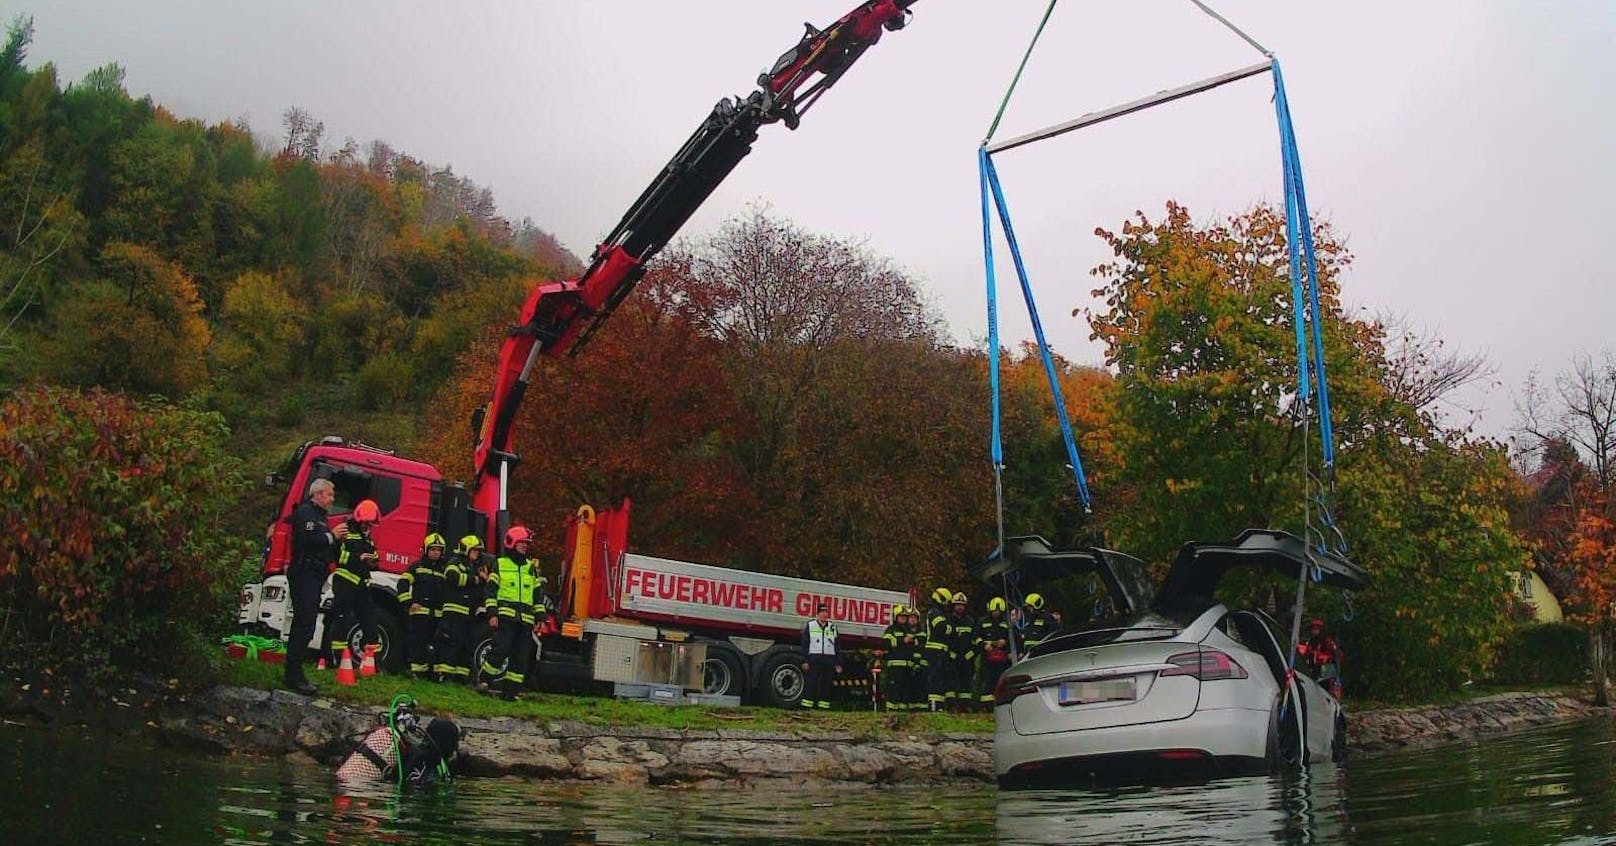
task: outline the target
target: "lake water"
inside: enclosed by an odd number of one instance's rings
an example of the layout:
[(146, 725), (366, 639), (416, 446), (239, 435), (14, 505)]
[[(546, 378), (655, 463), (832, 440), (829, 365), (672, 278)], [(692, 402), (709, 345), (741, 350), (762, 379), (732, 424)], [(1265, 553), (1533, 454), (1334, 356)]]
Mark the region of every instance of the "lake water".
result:
[(1616, 723), (1604, 718), (1429, 750), (1354, 758), (1342, 767), (1320, 766), (1303, 778), (1246, 777), (1190, 785), (1002, 793), (987, 785), (934, 788), (849, 787), (807, 791), (678, 789), (474, 778), (401, 798), (383, 789), (366, 796), (339, 796), (328, 769), (284, 760), (211, 757), (68, 730), (0, 724), (0, 844), (385, 843), (495, 844), (740, 844), (1125, 843), (1616, 844)]

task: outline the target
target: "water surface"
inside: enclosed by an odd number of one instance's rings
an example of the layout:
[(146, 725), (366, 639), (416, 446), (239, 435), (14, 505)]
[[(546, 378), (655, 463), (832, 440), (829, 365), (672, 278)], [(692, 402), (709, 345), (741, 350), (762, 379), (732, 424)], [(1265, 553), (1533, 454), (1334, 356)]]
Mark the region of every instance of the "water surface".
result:
[(1129, 843), (1588, 844), (1616, 842), (1616, 730), (1603, 718), (1429, 750), (1356, 758), (1341, 767), (1323, 766), (1300, 778), (1241, 777), (1196, 784), (1002, 793), (987, 785), (933, 788), (852, 786), (801, 791), (625, 787), (617, 785), (477, 779), (400, 797), (381, 787), (368, 795), (340, 796), (328, 768), (288, 760), (210, 757), (122, 739), (112, 741), (83, 731), (0, 724), (0, 843), (51, 846), (55, 844), (329, 843), (732, 844)]

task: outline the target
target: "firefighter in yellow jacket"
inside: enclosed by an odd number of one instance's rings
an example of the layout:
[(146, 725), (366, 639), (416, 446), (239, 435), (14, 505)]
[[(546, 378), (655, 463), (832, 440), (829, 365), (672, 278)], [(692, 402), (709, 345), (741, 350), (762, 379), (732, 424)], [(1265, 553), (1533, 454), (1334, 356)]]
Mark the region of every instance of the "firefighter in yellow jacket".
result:
[(482, 678), (479, 689), (491, 692), (497, 689), (502, 699), (515, 700), (525, 685), (534, 647), (532, 636), (538, 613), (544, 613), (542, 587), (545, 580), (538, 570), (537, 563), (529, 557), (532, 539), (531, 530), (518, 526), (508, 530), (504, 538), (506, 551), (497, 561), (497, 565), (489, 574), (489, 589), (497, 610), (487, 623), (494, 631), (492, 648), (481, 666)]

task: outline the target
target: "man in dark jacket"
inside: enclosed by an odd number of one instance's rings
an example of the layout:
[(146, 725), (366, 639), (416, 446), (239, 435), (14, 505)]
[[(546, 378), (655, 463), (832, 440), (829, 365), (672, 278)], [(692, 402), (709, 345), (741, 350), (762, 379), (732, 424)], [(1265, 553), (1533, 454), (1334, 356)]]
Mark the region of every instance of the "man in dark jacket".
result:
[[(288, 593), (291, 604), (291, 623), (284, 672), (284, 687), (308, 695), (318, 691), (304, 676), (303, 665), (312, 639), (319, 610), (320, 594), (336, 551), (336, 536), (326, 517), (334, 496), (334, 487), (328, 479), (317, 479), (308, 486), (308, 499), (296, 506), (289, 518), (292, 528), (292, 557), (287, 571)], [(346, 532), (346, 525), (338, 525), (337, 530)]]

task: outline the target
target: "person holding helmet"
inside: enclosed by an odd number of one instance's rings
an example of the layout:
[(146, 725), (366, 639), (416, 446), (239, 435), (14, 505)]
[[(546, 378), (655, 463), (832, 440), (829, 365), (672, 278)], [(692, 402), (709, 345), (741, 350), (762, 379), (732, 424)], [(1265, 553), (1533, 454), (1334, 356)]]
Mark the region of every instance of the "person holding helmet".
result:
[(978, 688), (978, 706), (986, 708), (991, 707), (995, 688), (1001, 675), (1011, 662), (1010, 644), (1011, 630), (1007, 616), (1008, 604), (1004, 597), (991, 597), (987, 606), (988, 613), (978, 621), (976, 632), (983, 658), (982, 664), (981, 683)]
[(953, 592), (944, 587), (938, 587), (931, 593), (931, 605), (926, 611), (924, 653), (926, 664), (926, 683), (928, 706), (931, 711), (941, 711), (951, 697), (954, 689), (954, 664), (949, 653), (949, 644), (952, 637), (949, 610), (952, 600)]
[(397, 591), (397, 602), (407, 610), (407, 626), (408, 676), (415, 678), (431, 671), (432, 665), (431, 648), (438, 621), (441, 616), (444, 590), (445, 540), (441, 534), (431, 532), (423, 541), (423, 554), (400, 575)]
[(372, 499), (359, 501), (347, 522), (347, 530), (338, 549), (337, 566), (332, 575), (333, 598), (325, 619), (326, 640), (333, 663), (340, 659), (342, 645), (346, 639), (348, 622), (356, 618), (361, 627), (360, 655), (355, 656), (356, 660), (378, 644), (376, 611), (369, 592), (370, 575), (379, 555), (370, 534), (372, 526), (380, 519), (379, 507)]
[(491, 692), (498, 688), (501, 699), (516, 700), (525, 684), (532, 653), (531, 639), (538, 613), (543, 611), (542, 589), (545, 581), (534, 560), (529, 557), (533, 536), (531, 531), (522, 526), (513, 526), (504, 535), (505, 554), (499, 557), (489, 576), (490, 595), (495, 601), (495, 613), (487, 623), (494, 631), (492, 648), (480, 669), (484, 677), (478, 689)]
[(433, 660), (432, 671), (440, 681), (470, 681), (470, 660), (467, 654), (473, 607), (480, 604), (487, 568), (482, 541), (477, 535), (466, 535), (459, 542), (455, 551), (443, 567), (443, 601), (433, 640), (432, 654)]
[(899, 604), (893, 608), (893, 623), (884, 631), (883, 638), (886, 645), (884, 667), (885, 697), (887, 710), (911, 710), (916, 706), (913, 694), (915, 686), (914, 681), (921, 665), (923, 636), (919, 637), (909, 607)]
[(951, 598), (951, 610), (948, 621), (949, 629), (949, 655), (953, 665), (954, 688), (947, 696), (954, 711), (964, 711), (974, 707), (975, 697), (974, 685), (977, 644), (974, 632), (974, 622), (967, 612), (968, 596), (962, 591), (956, 591)]

